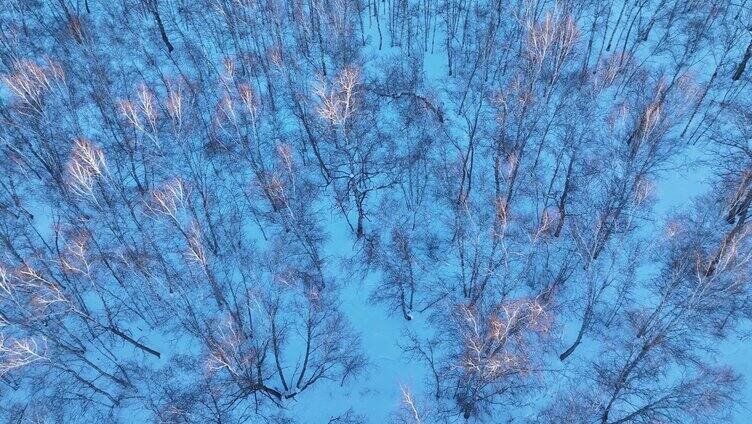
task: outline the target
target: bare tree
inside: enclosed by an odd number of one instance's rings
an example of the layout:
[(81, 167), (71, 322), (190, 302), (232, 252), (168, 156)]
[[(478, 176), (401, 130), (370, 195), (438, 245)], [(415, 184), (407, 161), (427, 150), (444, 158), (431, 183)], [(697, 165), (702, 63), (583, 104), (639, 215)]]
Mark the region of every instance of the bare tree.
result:
[[(736, 372), (709, 359), (750, 321), (749, 242), (752, 189), (749, 99), (749, 1), (349, 0), (124, 0), (115, 2), (8, 0), (0, 10), (0, 415), (8, 421), (294, 422), (288, 406), (328, 387), (344, 400), (326, 411), (328, 422), (366, 422), (351, 397), (358, 373), (381, 353), (361, 351), (361, 339), (371, 328), (351, 328), (354, 296), (364, 296), (404, 330), (405, 365), (424, 371), (427, 390), (395, 384), (393, 422), (414, 423), (532, 419), (556, 422), (706, 422), (719, 419), (741, 395)], [(671, 189), (664, 180), (682, 166), (708, 182), (664, 217), (661, 196)]]

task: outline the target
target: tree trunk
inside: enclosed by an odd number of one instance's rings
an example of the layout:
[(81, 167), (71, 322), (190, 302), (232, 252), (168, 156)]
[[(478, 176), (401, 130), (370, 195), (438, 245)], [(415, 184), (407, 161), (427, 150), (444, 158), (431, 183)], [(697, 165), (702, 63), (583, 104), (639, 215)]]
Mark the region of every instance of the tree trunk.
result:
[(752, 57), (752, 40), (746, 50), (733, 76), (732, 75), (732, 80), (737, 81), (739, 80), (744, 72), (750, 57)]

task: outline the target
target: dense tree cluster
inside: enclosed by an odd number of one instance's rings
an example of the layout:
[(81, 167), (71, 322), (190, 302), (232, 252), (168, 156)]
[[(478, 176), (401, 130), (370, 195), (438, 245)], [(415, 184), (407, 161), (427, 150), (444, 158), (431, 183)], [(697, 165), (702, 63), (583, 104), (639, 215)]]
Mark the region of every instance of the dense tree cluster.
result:
[[(383, 317), (404, 320), (403, 363), (425, 370), (425, 391), (402, 385), (390, 416), (395, 423), (515, 422), (596, 423), (719, 422), (742, 399), (739, 372), (714, 359), (720, 345), (739, 336), (752, 316), (750, 296), (752, 169), (752, 1), (715, 0), (5, 0), (0, 7), (0, 418), (9, 422), (292, 422), (288, 408), (328, 380), (345, 393), (379, 353), (362, 349), (362, 332), (343, 311), (341, 292), (366, 280), (375, 282), (366, 297), (382, 307)], [(664, 180), (685, 165), (704, 178), (708, 189), (666, 213), (655, 207), (668, 192)], [(352, 404), (330, 423), (372, 422)]]

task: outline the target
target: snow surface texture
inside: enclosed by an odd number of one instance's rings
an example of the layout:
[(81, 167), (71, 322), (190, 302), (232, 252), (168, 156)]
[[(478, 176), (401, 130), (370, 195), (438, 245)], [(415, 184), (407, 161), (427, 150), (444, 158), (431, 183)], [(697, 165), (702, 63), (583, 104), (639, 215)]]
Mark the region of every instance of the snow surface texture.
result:
[(374, 423), (546, 422), (567, 423), (748, 422), (749, 346), (752, 173), (750, 74), (752, 5), (747, 1), (247, 0), (5, 0), (0, 9), (0, 420), (5, 422)]

